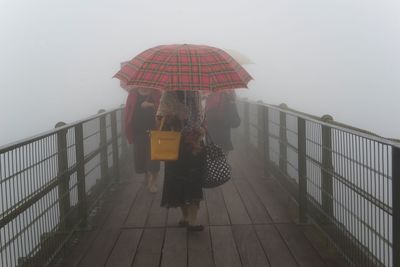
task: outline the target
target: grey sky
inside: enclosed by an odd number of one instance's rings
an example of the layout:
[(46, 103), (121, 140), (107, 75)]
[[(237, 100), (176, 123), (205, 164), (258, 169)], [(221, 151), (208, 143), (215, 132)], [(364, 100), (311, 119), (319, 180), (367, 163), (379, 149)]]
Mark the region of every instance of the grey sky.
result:
[(179, 0), (114, 1), (88, 0), (84, 1), (24, 0), (0, 0), (0, 145), (50, 129), (58, 121), (70, 122), (95, 113), (101, 108), (111, 108), (123, 103), (126, 95), (112, 75), (118, 70), (119, 62), (129, 59), (145, 49), (159, 44), (182, 43), (206, 44), (240, 51), (257, 63), (246, 67), (256, 80), (250, 83), (251, 89), (240, 94), (273, 104), (286, 103), (291, 107), (318, 115), (329, 113), (337, 120), (374, 131), (385, 136), (400, 137), (399, 113), (400, 57), (400, 2), (395, 0), (378, 1), (337, 0), (333, 1), (315, 0), (239, 0), (201, 1)]

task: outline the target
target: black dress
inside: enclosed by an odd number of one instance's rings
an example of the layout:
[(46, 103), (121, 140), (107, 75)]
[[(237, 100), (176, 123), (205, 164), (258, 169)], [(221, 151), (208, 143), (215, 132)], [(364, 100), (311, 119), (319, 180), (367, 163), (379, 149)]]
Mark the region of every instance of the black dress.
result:
[(142, 108), (141, 105), (144, 101), (148, 100), (148, 96), (144, 96), (138, 95), (137, 101), (135, 107), (133, 128), (134, 136), (134, 155), (135, 169), (136, 173), (140, 174), (148, 172), (158, 172), (160, 169), (160, 161), (152, 161), (150, 155), (150, 142), (149, 131), (155, 128), (155, 112), (153, 108)]
[(192, 204), (199, 205), (199, 202), (203, 199), (202, 180), (202, 172), (204, 160), (203, 161), (204, 154), (200, 152), (194, 155), (190, 146), (191, 145), (185, 144), (185, 137), (183, 134), (180, 149), (179, 159), (176, 161), (165, 161), (165, 175), (162, 196), (161, 206), (168, 208), (173, 207), (178, 207)]

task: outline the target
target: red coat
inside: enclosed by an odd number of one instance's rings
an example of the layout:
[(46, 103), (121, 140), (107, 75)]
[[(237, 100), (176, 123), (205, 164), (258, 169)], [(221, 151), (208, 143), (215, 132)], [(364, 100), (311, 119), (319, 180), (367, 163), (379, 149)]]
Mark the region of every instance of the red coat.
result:
[[(134, 123), (134, 115), (138, 93), (133, 90), (129, 92), (126, 102), (125, 111), (124, 121), (125, 129), (125, 134), (128, 141), (128, 143), (132, 144), (134, 139), (133, 127)], [(151, 99), (155, 106), (155, 108), (154, 112), (156, 113), (160, 102), (161, 93), (159, 91), (155, 90), (151, 93)]]

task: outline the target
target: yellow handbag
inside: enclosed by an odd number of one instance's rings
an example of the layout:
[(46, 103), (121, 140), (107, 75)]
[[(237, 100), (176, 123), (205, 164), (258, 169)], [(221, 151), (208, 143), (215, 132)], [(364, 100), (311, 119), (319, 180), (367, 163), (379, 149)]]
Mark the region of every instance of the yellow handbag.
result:
[(150, 131), (151, 155), (151, 160), (171, 161), (179, 159), (179, 152), (181, 136), (181, 132), (171, 131), (162, 131), (163, 126), (165, 118), (163, 118), (161, 122), (160, 130), (154, 130)]

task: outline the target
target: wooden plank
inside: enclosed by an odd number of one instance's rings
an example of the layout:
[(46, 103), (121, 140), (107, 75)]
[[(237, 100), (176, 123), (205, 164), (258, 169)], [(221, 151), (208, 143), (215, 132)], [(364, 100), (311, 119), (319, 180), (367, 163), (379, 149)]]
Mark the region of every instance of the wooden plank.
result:
[(189, 231), (188, 238), (188, 267), (213, 267), (214, 265), (213, 257), (212, 252), (210, 232), (210, 228), (206, 227), (203, 232), (191, 233)]
[(256, 233), (267, 256), (272, 267), (293, 267), (297, 266), (296, 262), (278, 231), (276, 230), (274, 225), (256, 225), (255, 227)]
[(242, 264), (242, 266), (255, 267), (259, 266), (260, 267), (266, 267), (270, 266), (266, 256), (259, 242), (252, 226), (250, 225), (236, 225), (232, 227), (233, 233), (240, 256)]
[(300, 229), (293, 224), (278, 224), (277, 227), (279, 232), (280, 232), (284, 239), (292, 254), (296, 260), (299, 266), (310, 267), (317, 267), (324, 266), (324, 263), (319, 255), (315, 249), (314, 249)]
[(242, 179), (238, 179), (233, 181), (243, 201), (246, 208), (251, 219), (254, 224), (260, 224), (271, 223), (272, 220), (267, 211), (257, 196), (248, 183), (248, 182)]
[(281, 195), (287, 195), (277, 183), (277, 182), (272, 179), (266, 179), (262, 181), (254, 177), (245, 177), (261, 201), (274, 222), (277, 223), (291, 223), (295, 219), (289, 211), (288, 207), (276, 196)]
[(166, 234), (163, 250), (162, 256), (161, 267), (187, 267), (187, 230), (184, 228), (168, 228)]
[(216, 188), (203, 190), (205, 191), (206, 201), (210, 225), (230, 225), (230, 221), (223, 196), (219, 187)]
[[(164, 237), (165, 230), (162, 228), (149, 228), (144, 230), (143, 235), (141, 240), (132, 266), (135, 267), (158, 267), (160, 263), (161, 254)], [(92, 266), (94, 265), (89, 265)]]
[(115, 246), (113, 249), (111, 254), (106, 263), (106, 267), (126, 267), (131, 266), (133, 261), (140, 238), (142, 233), (142, 229), (125, 229), (127, 230), (122, 230), (117, 241)]
[(226, 205), (229, 215), (232, 224), (249, 224), (252, 222), (251, 221), (244, 206), (239, 194), (238, 193), (232, 181), (229, 181), (222, 186), (221, 187)]
[[(134, 181), (130, 181), (124, 185), (123, 189), (118, 193), (116, 200), (110, 213), (105, 219), (104, 223), (98, 231), (96, 231), (96, 236), (85, 249), (81, 249), (77, 262), (73, 265), (86, 266), (93, 263), (104, 265), (119, 235), (119, 229), (122, 225), (128, 213), (129, 208), (132, 203), (133, 202), (140, 187), (140, 184)], [(98, 256), (99, 252), (101, 256)]]
[(146, 227), (163, 227), (166, 225), (167, 215), (167, 209), (163, 207), (159, 206), (161, 205), (161, 196), (162, 196), (161, 192), (157, 192), (152, 203), (149, 213), (147, 223), (146, 222)]
[(338, 252), (326, 237), (313, 225), (302, 225), (304, 226), (299, 226), (307, 238), (318, 252), (323, 259), (326, 264), (326, 266), (333, 267), (345, 266), (349, 266), (347, 262)]
[(89, 266), (104, 266), (118, 238), (119, 234), (119, 229), (112, 229), (114, 230), (102, 231), (98, 237), (92, 245), (90, 249), (87, 253), (79, 263), (78, 266), (84, 267)]
[(144, 227), (145, 224), (148, 217), (148, 214), (154, 198), (154, 194), (149, 192), (148, 191), (146, 187), (142, 187), (137, 197), (137, 198), (131, 208), (129, 214), (125, 223), (125, 227)]
[(214, 262), (216, 267), (238, 267), (242, 266), (238, 252), (236, 247), (231, 228), (230, 226), (210, 226), (212, 245), (214, 257)]

